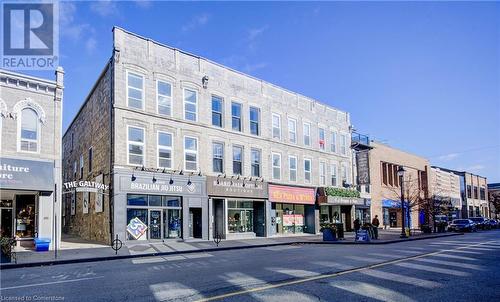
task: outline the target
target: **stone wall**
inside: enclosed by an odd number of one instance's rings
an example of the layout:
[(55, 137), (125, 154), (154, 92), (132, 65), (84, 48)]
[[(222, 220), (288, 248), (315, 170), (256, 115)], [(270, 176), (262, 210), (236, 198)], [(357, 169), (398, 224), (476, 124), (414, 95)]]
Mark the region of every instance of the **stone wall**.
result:
[[(103, 175), (103, 182), (107, 185), (111, 184), (110, 170), (111, 130), (110, 120), (111, 100), (111, 69), (108, 64), (63, 137), (63, 152), (64, 182), (84, 180), (95, 181), (99, 175)], [(89, 240), (110, 244), (110, 199), (108, 195), (103, 195), (103, 212), (96, 212), (96, 203), (97, 193), (91, 192), (88, 213), (83, 213), (83, 192), (76, 192), (76, 208), (75, 215), (71, 215), (71, 192), (67, 189), (64, 198), (65, 203), (64, 210), (64, 232)], [(83, 178), (80, 174), (80, 158), (83, 154), (84, 164)], [(89, 171), (89, 148), (92, 148), (92, 171)], [(76, 177), (74, 173), (74, 167), (75, 161), (77, 169)]]

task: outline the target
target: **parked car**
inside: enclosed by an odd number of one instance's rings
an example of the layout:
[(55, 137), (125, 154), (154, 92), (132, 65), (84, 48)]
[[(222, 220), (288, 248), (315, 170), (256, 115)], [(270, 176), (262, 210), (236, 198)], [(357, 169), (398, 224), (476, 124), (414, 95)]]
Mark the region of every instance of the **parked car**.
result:
[(476, 226), (475, 224), (472, 220), (468, 219), (456, 219), (452, 221), (448, 228), (451, 231), (463, 232), (464, 231), (471, 232), (476, 231)]
[(482, 230), (489, 229), (490, 227), (487, 222), (487, 221), (488, 220), (483, 217), (472, 217), (468, 219), (472, 220), (476, 225), (476, 228)]
[(487, 223), (489, 227), (489, 229), (494, 229), (498, 228), (498, 222), (496, 220), (492, 219), (487, 219)]

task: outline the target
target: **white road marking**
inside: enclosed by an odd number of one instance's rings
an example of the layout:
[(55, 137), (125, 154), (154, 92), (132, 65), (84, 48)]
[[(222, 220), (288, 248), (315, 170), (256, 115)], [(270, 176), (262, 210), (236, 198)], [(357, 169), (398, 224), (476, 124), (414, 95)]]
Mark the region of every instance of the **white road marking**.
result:
[(34, 287), (46, 285), (59, 284), (66, 283), (83, 281), (96, 279), (103, 278), (105, 277), (103, 276), (96, 276), (98, 277), (81, 278), (77, 279), (67, 280), (58, 281), (42, 283), (34, 284), (29, 284), (16, 286), (0, 288), (0, 291), (14, 289), (25, 288), (30, 287)]

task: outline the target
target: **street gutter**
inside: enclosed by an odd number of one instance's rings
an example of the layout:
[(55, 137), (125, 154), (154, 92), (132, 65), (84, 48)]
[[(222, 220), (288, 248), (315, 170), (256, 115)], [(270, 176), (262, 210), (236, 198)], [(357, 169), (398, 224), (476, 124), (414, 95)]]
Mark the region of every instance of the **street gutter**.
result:
[(413, 237), (405, 239), (399, 239), (383, 241), (360, 242), (350, 241), (332, 241), (328, 242), (322, 241), (296, 241), (277, 243), (272, 243), (256, 245), (225, 247), (207, 248), (194, 250), (182, 251), (163, 252), (128, 255), (123, 255), (109, 256), (89, 258), (69, 259), (56, 260), (22, 263), (9, 263), (0, 265), (0, 270), (2, 270), (29, 267), (46, 266), (81, 263), (106, 261), (113, 260), (119, 260), (136, 258), (140, 258), (160, 256), (167, 256), (183, 254), (203, 253), (219, 251), (237, 250), (254, 248), (258, 248), (291, 245), (375, 245), (380, 245), (404, 242), (455, 236), (464, 235), (464, 233), (454, 233), (450, 234), (430, 235), (419, 237)]

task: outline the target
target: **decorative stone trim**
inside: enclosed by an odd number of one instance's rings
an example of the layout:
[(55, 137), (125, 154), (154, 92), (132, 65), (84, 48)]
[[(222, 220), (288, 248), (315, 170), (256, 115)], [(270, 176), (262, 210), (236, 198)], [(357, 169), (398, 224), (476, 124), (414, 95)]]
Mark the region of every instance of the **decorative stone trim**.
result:
[(0, 100), (0, 117), (7, 117), (9, 116), (9, 112), (7, 111), (7, 107), (5, 102), (1, 99)]
[(17, 116), (20, 115), (21, 111), (26, 108), (30, 108), (34, 110), (37, 112), (39, 119), (42, 124), (44, 124), (46, 120), (46, 116), (45, 112), (41, 106), (29, 97), (16, 103), (13, 108), (12, 114), (14, 119), (17, 119)]

